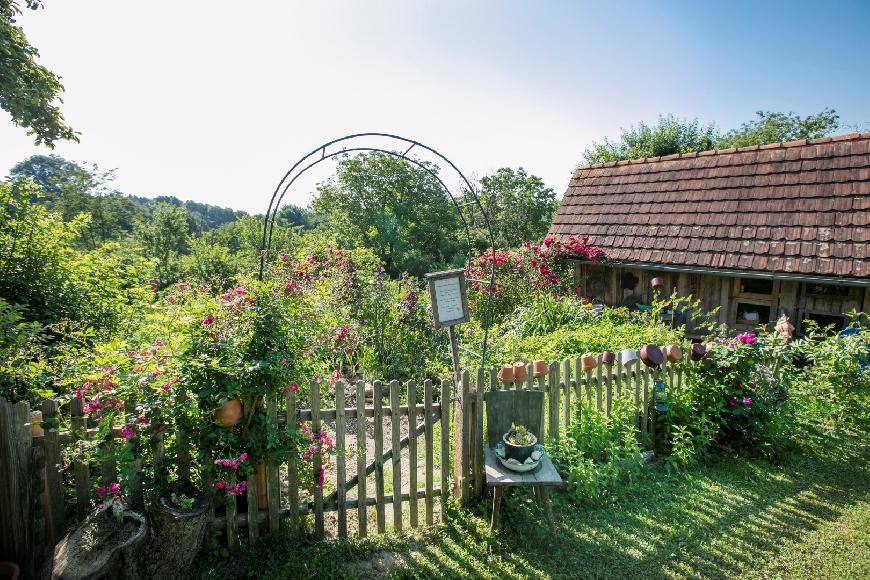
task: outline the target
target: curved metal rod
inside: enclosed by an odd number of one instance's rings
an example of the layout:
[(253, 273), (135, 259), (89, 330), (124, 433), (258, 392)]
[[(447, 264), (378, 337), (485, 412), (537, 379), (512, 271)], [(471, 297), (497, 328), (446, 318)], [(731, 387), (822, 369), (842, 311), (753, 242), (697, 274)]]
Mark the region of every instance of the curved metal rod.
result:
[[(316, 148), (294, 163), (279, 182), (270, 199), (264, 220), (263, 232), (261, 242), (259, 278), (263, 278), (266, 258), (271, 246), (273, 232), (278, 210), (286, 192), (296, 179), (318, 163), (344, 153), (355, 151), (376, 151), (404, 159), (423, 169), (438, 181), (451, 200), (459, 215), (464, 227), (469, 248), (469, 260), (473, 251), (469, 226), (456, 199), (450, 190), (439, 176), (420, 162), (406, 156), (413, 148), (418, 147), (430, 152), (449, 165), (464, 183), (475, 204), (483, 216), (489, 238), (491, 251), (495, 248), (494, 237), (489, 219), (472, 184), (458, 168), (455, 164), (435, 149), (415, 140), (388, 133), (367, 132), (348, 135), (328, 142)], [(326, 149), (335, 144), (363, 137), (380, 137), (396, 140), (409, 145), (403, 154), (383, 149), (367, 147), (347, 148), (327, 155)], [(491, 322), (492, 297), (494, 289), (495, 267), (494, 262), (490, 267), (490, 274), (484, 318), (484, 333), (481, 356), (483, 367), (486, 363), (488, 333)], [(289, 178), (297, 168), (319, 152), (321, 158), (308, 164), (295, 177)]]

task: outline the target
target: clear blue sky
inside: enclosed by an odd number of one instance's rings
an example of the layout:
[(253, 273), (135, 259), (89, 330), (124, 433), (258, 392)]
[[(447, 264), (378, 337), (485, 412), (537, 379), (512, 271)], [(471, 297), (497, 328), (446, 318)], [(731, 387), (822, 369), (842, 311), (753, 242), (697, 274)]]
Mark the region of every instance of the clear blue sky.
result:
[[(732, 128), (761, 109), (807, 114), (834, 106), (845, 124), (870, 131), (870, 2), (461, 2), (457, 1), (255, 2), (139, 2), (46, 0), (46, 9), (19, 19), (47, 66), (63, 76), (66, 118), (83, 136), (80, 144), (59, 144), (56, 154), (118, 170), (117, 187), (127, 193), (150, 196), (165, 194), (260, 212), (288, 164), (324, 141), (353, 131), (387, 131), (416, 138), (444, 152), (468, 174), (481, 175), (503, 166), (525, 166), (561, 194), (585, 147), (638, 121), (654, 122), (659, 113), (670, 113)], [(0, 170), (38, 151), (22, 129), (13, 126), (5, 113), (0, 116)], [(291, 192), (291, 201), (304, 206), (316, 181), (329, 175), (326, 167)]]

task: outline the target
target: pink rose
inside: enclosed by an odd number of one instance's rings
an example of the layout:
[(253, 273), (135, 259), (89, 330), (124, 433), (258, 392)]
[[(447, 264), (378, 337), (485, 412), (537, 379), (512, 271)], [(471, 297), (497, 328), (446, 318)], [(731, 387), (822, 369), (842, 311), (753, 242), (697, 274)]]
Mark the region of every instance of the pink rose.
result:
[(743, 405), (747, 406), (752, 404), (752, 399), (750, 398), (743, 398), (742, 401)]

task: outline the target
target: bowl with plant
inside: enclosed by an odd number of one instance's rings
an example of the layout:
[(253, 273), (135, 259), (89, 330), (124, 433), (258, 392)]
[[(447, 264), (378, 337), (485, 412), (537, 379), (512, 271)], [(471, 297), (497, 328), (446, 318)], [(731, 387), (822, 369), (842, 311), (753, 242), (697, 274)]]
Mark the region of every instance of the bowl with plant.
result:
[(503, 439), (505, 446), (505, 459), (513, 459), (520, 463), (523, 463), (530, 458), (535, 449), (537, 442), (537, 437), (523, 425), (517, 425), (512, 423), (509, 431), (503, 435)]

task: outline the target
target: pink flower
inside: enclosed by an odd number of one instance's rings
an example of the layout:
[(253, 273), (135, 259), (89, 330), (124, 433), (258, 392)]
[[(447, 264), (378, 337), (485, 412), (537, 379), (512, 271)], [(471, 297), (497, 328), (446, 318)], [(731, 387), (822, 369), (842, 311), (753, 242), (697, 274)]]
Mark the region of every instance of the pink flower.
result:
[(143, 415), (144, 416), (139, 416), (138, 419), (137, 419), (140, 424), (147, 425), (148, 423), (149, 422), (147, 417)]
[(299, 390), (299, 385), (294, 383), (294, 384), (291, 385), (291, 390), (295, 392)]
[(208, 291), (208, 289), (206, 286), (202, 285), (200, 285), (199, 287), (198, 285), (198, 290), (200, 293), (204, 293)]
[(166, 298), (166, 300), (170, 303), (175, 303), (177, 300), (177, 296), (175, 295), (168, 295)]
[(747, 332), (739, 335), (736, 337), (739, 342), (749, 345), (755, 344), (756, 340), (756, 334), (751, 332)]
[(181, 290), (187, 290), (189, 287), (189, 285), (185, 283), (180, 283), (176, 286)]
[(100, 485), (97, 490), (97, 495), (100, 497), (104, 496), (106, 492), (106, 490), (105, 486), (101, 485)]
[(131, 439), (137, 437), (131, 425), (127, 424), (122, 427), (121, 432), (121, 437), (125, 439)]
[(321, 467), (318, 477), (318, 481), (315, 487), (318, 489), (322, 488), (324, 483), (325, 474), (325, 470)]
[(158, 339), (154, 341), (154, 345), (158, 347), (162, 347), (166, 345), (165, 344), (162, 340)]
[(215, 482), (214, 487), (215, 489), (220, 490), (225, 489), (227, 485), (227, 482), (223, 481), (217, 481), (219, 482)]
[(282, 389), (282, 390), (285, 395), (289, 394), (289, 388), (286, 386), (285, 385)]
[(281, 365), (282, 364), (286, 364), (288, 363), (288, 359), (286, 357), (282, 357), (280, 360)]
[(743, 405), (747, 406), (752, 404), (752, 399), (750, 398), (743, 398), (742, 401)]
[(734, 407), (737, 405), (737, 401), (736, 399), (733, 399), (729, 400), (729, 405), (733, 407)]
[(117, 483), (111, 483), (109, 486), (108, 490), (110, 494), (116, 494), (120, 492), (120, 485)]
[(212, 324), (214, 320), (213, 316), (210, 314), (203, 318), (201, 322), (201, 326), (208, 326)]
[(247, 452), (243, 452), (239, 457), (239, 461), (242, 462), (243, 462), (247, 459), (248, 455)]

